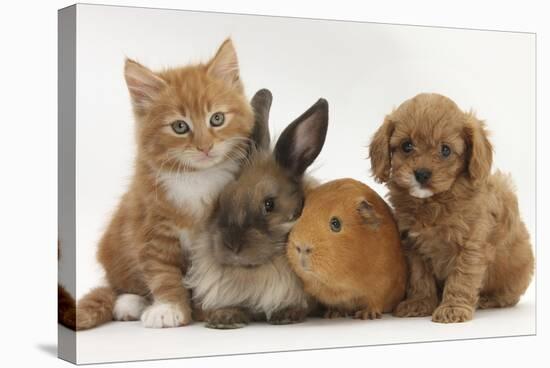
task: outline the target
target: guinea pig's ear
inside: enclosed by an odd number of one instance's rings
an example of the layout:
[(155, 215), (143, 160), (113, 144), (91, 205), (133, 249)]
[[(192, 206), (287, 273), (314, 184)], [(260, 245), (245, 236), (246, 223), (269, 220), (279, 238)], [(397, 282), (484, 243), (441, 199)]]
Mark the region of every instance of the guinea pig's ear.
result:
[(283, 131), (276, 144), (274, 152), (275, 159), (281, 166), (289, 171), (293, 176), (298, 177), (302, 176), (305, 171), (313, 162), (320, 152), (324, 144), (328, 127), (328, 102), (324, 99), (319, 99), (315, 104), (294, 121)]
[(368, 200), (364, 198), (360, 198), (356, 208), (358, 213), (361, 217), (364, 223), (373, 227), (378, 227), (381, 221), (381, 220), (378, 214), (375, 210), (373, 206)]
[(483, 122), (477, 119), (472, 111), (465, 114), (466, 120), (464, 130), (464, 137), (466, 145), (466, 166), (469, 177), (474, 182), (484, 181), (489, 175), (491, 170), (493, 153), (492, 145), (488, 139), (488, 133)]
[(374, 135), (369, 146), (369, 156), (371, 163), (371, 171), (376, 181), (381, 183), (386, 182), (389, 180), (391, 166), (391, 162), (390, 139), (393, 133), (395, 126), (394, 122), (390, 118), (390, 116), (386, 116), (384, 122)]
[(272, 102), (272, 95), (270, 91), (266, 89), (260, 89), (253, 97), (251, 101), (251, 105), (254, 111), (255, 117), (255, 123), (251, 138), (256, 149), (261, 150), (268, 150), (270, 145), (269, 116), (270, 109)]

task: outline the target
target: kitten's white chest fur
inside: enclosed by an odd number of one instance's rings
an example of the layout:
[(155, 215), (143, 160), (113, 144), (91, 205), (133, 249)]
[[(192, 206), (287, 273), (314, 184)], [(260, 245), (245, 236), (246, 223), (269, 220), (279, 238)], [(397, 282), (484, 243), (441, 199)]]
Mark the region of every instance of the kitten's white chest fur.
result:
[(172, 173), (174, 172), (164, 172), (160, 174), (159, 179), (166, 193), (168, 198), (175, 207), (183, 209), (191, 215), (196, 218), (202, 217), (216, 199), (221, 191), (230, 181), (234, 180), (235, 176), (239, 169), (239, 164), (232, 160), (229, 160), (210, 168), (192, 172)]

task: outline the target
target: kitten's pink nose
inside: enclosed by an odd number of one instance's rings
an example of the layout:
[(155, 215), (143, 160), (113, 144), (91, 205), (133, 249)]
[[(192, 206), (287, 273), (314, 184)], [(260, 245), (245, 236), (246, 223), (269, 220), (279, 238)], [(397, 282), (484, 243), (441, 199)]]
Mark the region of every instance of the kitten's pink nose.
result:
[(197, 149), (202, 152), (206, 155), (208, 155), (210, 152), (213, 146), (212, 144), (208, 145), (205, 145), (197, 146)]

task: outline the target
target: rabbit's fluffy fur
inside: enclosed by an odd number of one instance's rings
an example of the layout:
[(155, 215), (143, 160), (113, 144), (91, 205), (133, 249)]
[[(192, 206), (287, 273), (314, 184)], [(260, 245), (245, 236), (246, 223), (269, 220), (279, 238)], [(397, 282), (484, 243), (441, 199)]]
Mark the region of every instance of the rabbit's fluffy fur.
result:
[(286, 128), (278, 139), (274, 149), (270, 150), (268, 117), (272, 98), (268, 90), (262, 90), (252, 100), (256, 116), (256, 125), (252, 140), (257, 144), (235, 181), (227, 185), (221, 193), (212, 219), (201, 236), (182, 242), (187, 245), (191, 265), (184, 279), (185, 285), (192, 289), (194, 306), (204, 312), (207, 327), (218, 328), (241, 328), (251, 319), (260, 319), (277, 324), (298, 322), (304, 320), (311, 305), (299, 279), (291, 269), (285, 255), (285, 248), (289, 232), (300, 214), (304, 203), (304, 196), (311, 182), (304, 174), (307, 167), (315, 160), (324, 143), (328, 122), (328, 103), (322, 98)]
[(389, 195), (402, 236), (410, 268), (410, 277), (406, 300), (398, 305), (393, 314), (401, 317), (432, 315), (432, 321), (445, 323), (460, 322), (472, 319), (475, 308), (504, 307), (516, 304), (529, 285), (533, 271), (533, 256), (527, 230), (520, 217), (516, 195), (508, 177), (499, 172), (491, 174), (492, 158), (492, 146), (488, 139), (485, 125), (471, 113), (462, 112), (452, 100), (438, 94), (420, 94), (402, 104), (388, 116), (373, 138), (370, 147), (371, 170), (378, 181), (387, 183)]
[(208, 310), (214, 310), (224, 308), (228, 306), (238, 306), (246, 309), (252, 313), (265, 314), (268, 320), (274, 311), (290, 307), (296, 307), (307, 308), (307, 297), (302, 288), (301, 283), (289, 266), (284, 253), (276, 256), (268, 263), (254, 267), (246, 267), (221, 264), (214, 255), (211, 247), (214, 235), (206, 233), (195, 242), (191, 253), (191, 266), (185, 278), (186, 286), (193, 290), (193, 299), (200, 301), (201, 309)]

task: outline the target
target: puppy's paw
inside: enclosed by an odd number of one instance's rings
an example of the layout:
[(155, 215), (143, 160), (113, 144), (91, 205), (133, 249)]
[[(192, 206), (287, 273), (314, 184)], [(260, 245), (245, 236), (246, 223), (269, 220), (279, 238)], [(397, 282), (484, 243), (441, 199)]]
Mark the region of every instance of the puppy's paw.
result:
[(478, 301), (478, 308), (481, 309), (496, 308), (507, 307), (512, 306), (518, 303), (520, 297), (514, 296), (493, 296), (481, 295)]
[(374, 319), (378, 319), (382, 318), (382, 312), (380, 309), (376, 308), (366, 308), (356, 312), (354, 316), (355, 319), (360, 319), (364, 320), (368, 319), (372, 320)]
[(439, 323), (457, 323), (469, 321), (473, 318), (473, 309), (469, 306), (442, 305), (441, 305), (434, 312), (432, 316), (432, 321)]
[(141, 320), (143, 325), (148, 328), (161, 328), (176, 327), (189, 324), (192, 319), (192, 312), (190, 308), (174, 303), (157, 303), (145, 309), (141, 316)]
[(247, 314), (241, 309), (237, 308), (226, 308), (224, 309), (220, 309), (208, 312), (206, 319), (205, 327), (215, 329), (235, 329), (245, 327), (249, 322), (249, 318)]
[(147, 302), (145, 298), (139, 295), (131, 294), (123, 294), (118, 296), (115, 303), (113, 311), (113, 318), (118, 321), (134, 321), (139, 320), (144, 310), (147, 306)]
[(290, 324), (302, 322), (306, 319), (308, 312), (306, 309), (298, 307), (288, 307), (273, 313), (268, 320), (268, 323), (276, 325)]
[(350, 312), (337, 308), (332, 308), (328, 307), (324, 313), (323, 318), (328, 319), (345, 318), (349, 316), (350, 316)]
[(430, 299), (409, 299), (401, 302), (393, 311), (393, 315), (397, 317), (423, 317), (432, 315), (437, 306), (437, 301)]

